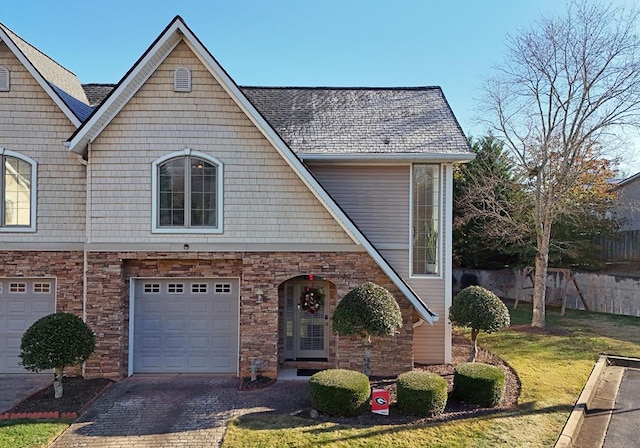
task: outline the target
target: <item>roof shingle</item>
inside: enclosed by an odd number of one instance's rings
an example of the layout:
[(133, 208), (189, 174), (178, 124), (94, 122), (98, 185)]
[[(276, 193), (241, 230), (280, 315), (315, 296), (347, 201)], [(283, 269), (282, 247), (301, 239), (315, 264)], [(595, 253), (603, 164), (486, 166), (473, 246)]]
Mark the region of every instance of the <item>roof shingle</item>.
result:
[(443, 94), (440, 87), (393, 88), (316, 88), (294, 87), (241, 87), (242, 91), (269, 123), (295, 152), (304, 153), (432, 153), (441, 154), (470, 152), (468, 143)]

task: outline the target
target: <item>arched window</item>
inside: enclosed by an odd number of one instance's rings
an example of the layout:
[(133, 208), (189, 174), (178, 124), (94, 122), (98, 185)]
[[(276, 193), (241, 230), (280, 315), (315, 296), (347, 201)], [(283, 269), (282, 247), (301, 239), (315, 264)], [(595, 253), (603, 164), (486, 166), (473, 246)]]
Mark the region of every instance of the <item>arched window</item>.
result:
[(0, 211), (0, 231), (6, 232), (25, 231), (35, 231), (36, 175), (36, 162), (29, 158), (18, 153), (0, 148), (0, 162), (2, 169), (2, 177), (0, 181), (0, 194), (2, 201), (2, 207)]
[(159, 233), (222, 233), (222, 164), (213, 158), (201, 153), (186, 149), (162, 158), (153, 163), (153, 190), (154, 195), (153, 220), (153, 231)]

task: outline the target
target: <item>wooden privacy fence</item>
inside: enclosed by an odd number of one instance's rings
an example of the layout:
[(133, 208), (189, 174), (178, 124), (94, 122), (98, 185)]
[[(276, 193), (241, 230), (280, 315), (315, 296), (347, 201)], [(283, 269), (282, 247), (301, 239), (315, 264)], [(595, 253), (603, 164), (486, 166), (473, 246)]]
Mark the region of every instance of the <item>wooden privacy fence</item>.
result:
[[(591, 273), (571, 272), (571, 278), (557, 272), (549, 272), (547, 279), (547, 304), (572, 309), (583, 309), (587, 308), (592, 311), (640, 317), (640, 275), (612, 275), (604, 273)], [(467, 274), (473, 276), (479, 285), (489, 289), (502, 298), (524, 301), (530, 301), (531, 290), (523, 289), (530, 285), (529, 280), (521, 278), (516, 280), (516, 273), (520, 270), (504, 270), (496, 271), (454, 268), (454, 292), (460, 288), (462, 275)]]
[(634, 261), (640, 261), (640, 230), (620, 231), (617, 237), (609, 239), (600, 239), (596, 241), (596, 244), (602, 247), (605, 252), (605, 259), (611, 262)]

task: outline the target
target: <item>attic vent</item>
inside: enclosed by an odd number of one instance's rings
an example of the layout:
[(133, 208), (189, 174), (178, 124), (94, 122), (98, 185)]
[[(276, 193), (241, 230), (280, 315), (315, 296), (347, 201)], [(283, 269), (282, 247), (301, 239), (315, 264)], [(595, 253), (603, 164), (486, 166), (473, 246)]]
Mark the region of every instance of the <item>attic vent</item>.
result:
[(189, 69), (185, 67), (180, 67), (175, 70), (174, 75), (174, 91), (179, 92), (191, 92), (191, 73)]
[(0, 91), (9, 91), (10, 89), (10, 82), (9, 71), (6, 67), (2, 66), (0, 66)]

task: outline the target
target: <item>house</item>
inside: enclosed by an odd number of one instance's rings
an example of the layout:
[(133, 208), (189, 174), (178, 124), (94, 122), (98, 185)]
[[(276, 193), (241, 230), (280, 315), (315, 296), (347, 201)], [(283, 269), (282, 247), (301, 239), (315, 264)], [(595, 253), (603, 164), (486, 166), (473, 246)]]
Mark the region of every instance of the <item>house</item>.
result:
[(640, 230), (640, 173), (637, 173), (615, 183), (615, 188), (618, 193), (619, 210), (618, 215), (621, 220), (621, 231), (629, 231)]
[[(330, 317), (339, 299), (354, 287), (370, 280), (389, 289), (401, 307), (404, 325), (394, 337), (374, 341), (373, 375), (392, 375), (411, 369), (414, 363), (443, 363), (451, 360), (451, 334), (447, 315), (451, 294), (452, 165), (473, 158), (466, 140), (440, 88), (279, 88), (238, 86), (180, 17), (175, 17), (117, 85), (80, 85), (78, 79), (4, 26), (0, 26), (0, 110), (0, 155), (4, 169), (2, 191), (6, 210), (18, 191), (17, 207), (29, 211), (20, 216), (4, 211), (0, 238), (0, 373), (18, 371), (17, 354), (21, 333), (34, 319), (54, 311), (71, 311), (83, 317), (97, 335), (97, 350), (84, 366), (85, 376), (118, 378), (137, 373), (221, 373), (247, 376), (250, 364), (259, 361), (262, 375), (273, 376), (283, 367), (360, 369), (363, 351), (361, 339), (334, 335)], [(310, 311), (301, 300), (310, 288), (322, 299), (320, 309)]]

